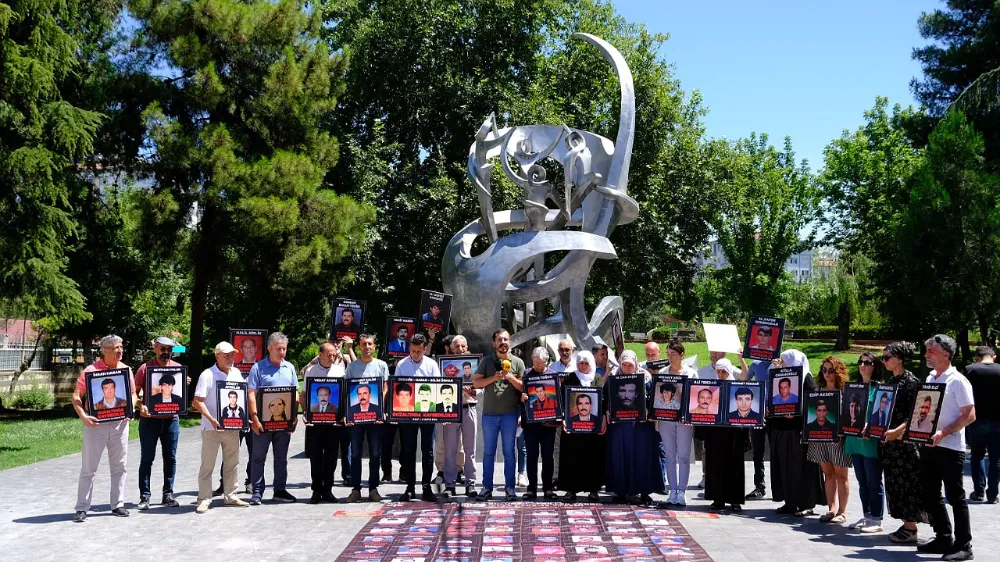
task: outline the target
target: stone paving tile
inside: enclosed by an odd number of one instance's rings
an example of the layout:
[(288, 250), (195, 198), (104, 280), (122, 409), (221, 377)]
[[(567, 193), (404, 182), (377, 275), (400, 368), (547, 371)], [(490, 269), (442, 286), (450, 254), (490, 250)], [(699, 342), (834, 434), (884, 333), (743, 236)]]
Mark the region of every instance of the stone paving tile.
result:
[[(207, 515), (194, 514), (200, 445), (197, 428), (182, 430), (175, 490), (182, 507), (171, 509), (154, 505), (148, 512), (136, 512), (137, 491), (138, 441), (130, 441), (125, 501), (132, 514), (129, 518), (112, 517), (108, 511), (108, 472), (106, 458), (98, 472), (94, 490), (95, 507), (85, 524), (71, 523), (80, 459), (77, 454), (0, 472), (0, 545), (5, 559), (38, 562), (92, 559), (79, 548), (85, 544), (115, 544), (129, 560), (156, 562), (196, 560), (235, 560), (242, 562), (261, 560), (334, 560), (369, 518), (333, 516), (334, 511), (361, 512), (379, 508), (371, 503), (309, 505), (309, 464), (302, 454), (304, 433), (298, 430), (293, 437), (289, 467), (289, 490), (301, 500), (293, 505), (271, 503), (269, 490), (263, 506), (240, 509), (223, 507), (218, 498)], [(856, 560), (934, 560), (938, 557), (916, 555), (914, 547), (893, 545), (885, 536), (900, 524), (887, 517), (884, 534), (866, 535), (819, 523), (816, 517), (801, 519), (773, 514), (778, 504), (768, 499), (746, 503), (744, 513), (712, 519), (686, 516), (682, 511), (677, 519), (716, 561), (762, 562)], [(1000, 561), (1000, 505), (971, 504), (975, 559)], [(860, 504), (852, 471), (851, 496), (847, 513), (849, 522), (860, 518)], [(691, 489), (686, 512), (703, 516), (708, 504)], [(389, 501), (404, 490), (400, 483), (378, 487)], [(154, 463), (152, 486), (155, 491), (161, 486), (160, 461)], [(746, 463), (747, 490), (751, 489), (752, 464)], [(334, 494), (343, 499), (350, 491), (339, 485)], [(921, 537), (929, 538), (932, 533), (929, 526), (921, 525)], [(161, 550), (164, 546), (171, 552), (167, 557), (152, 547), (154, 539)], [(16, 548), (17, 556), (10, 557), (10, 547)], [(692, 469), (692, 478), (700, 474), (698, 468)], [(265, 476), (271, 482), (270, 463)], [(967, 476), (966, 491), (971, 490), (971, 482)], [(503, 478), (499, 465), (495, 478)], [(394, 475), (398, 475), (398, 463), (394, 463)]]

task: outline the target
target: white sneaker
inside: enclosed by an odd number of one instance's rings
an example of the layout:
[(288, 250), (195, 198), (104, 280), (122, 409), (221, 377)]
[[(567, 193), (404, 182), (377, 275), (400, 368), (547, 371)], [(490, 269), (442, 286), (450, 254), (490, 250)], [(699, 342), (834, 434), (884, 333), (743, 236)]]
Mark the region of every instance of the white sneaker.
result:
[(196, 513), (201, 514), (206, 513), (209, 509), (211, 501), (210, 499), (200, 501), (196, 509)]
[(865, 526), (861, 527), (860, 530), (861, 533), (868, 534), (879, 533), (883, 531), (881, 520), (868, 520)]
[(529, 484), (526, 474), (522, 472), (518, 474), (516, 484), (517, 482), (517, 486), (523, 487), (527, 487)]
[(850, 530), (851, 529), (860, 529), (866, 526), (868, 522), (867, 518), (863, 517), (856, 522), (849, 525)]
[(686, 492), (682, 490), (677, 490), (676, 497), (674, 503), (680, 506), (686, 506), (687, 504)]

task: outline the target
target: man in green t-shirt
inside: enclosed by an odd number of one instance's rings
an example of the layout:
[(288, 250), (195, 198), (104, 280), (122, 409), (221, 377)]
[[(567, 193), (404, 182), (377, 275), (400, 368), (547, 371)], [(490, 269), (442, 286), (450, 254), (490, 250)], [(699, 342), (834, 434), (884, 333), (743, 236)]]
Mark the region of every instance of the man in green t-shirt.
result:
[(504, 465), (505, 501), (515, 501), (515, 472), (516, 466), (515, 443), (523, 376), (525, 366), (523, 361), (510, 353), (510, 334), (502, 329), (493, 334), (493, 352), (481, 361), (472, 381), (475, 388), (484, 390), (482, 397), (483, 409), (482, 423), (485, 448), (483, 460), (483, 474), (482, 491), (477, 498), (482, 502), (492, 498), (494, 467), (498, 437), (502, 438)]

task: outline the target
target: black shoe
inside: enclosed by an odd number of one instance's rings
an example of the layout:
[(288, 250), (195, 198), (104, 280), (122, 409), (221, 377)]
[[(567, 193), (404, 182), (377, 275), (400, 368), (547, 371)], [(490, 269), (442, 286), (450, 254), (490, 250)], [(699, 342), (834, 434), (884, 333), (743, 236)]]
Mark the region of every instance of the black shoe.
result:
[(591, 492), (588, 496), (588, 500), (592, 502), (600, 502), (600, 496), (598, 492)]
[(277, 502), (286, 503), (294, 503), (298, 500), (293, 496), (286, 490), (282, 489), (283, 490), (275, 490), (272, 495), (272, 500)]
[(87, 512), (85, 511), (76, 511), (74, 517), (73, 516), (73, 521), (78, 523), (83, 522), (87, 519)]
[(218, 488), (214, 490), (213, 491), (213, 497), (222, 496), (224, 495), (224, 487), (222, 483), (220, 481), (220, 484)]
[(436, 502), (438, 498), (437, 497), (429, 486), (424, 486), (422, 490), (421, 500), (428, 502)]
[(457, 496), (456, 486), (450, 486), (445, 488), (445, 495), (448, 496), (452, 497)]
[(651, 505), (652, 504), (654, 500), (653, 499), (650, 495), (646, 494), (641, 494), (640, 497), (640, 505), (647, 506)]
[(985, 497), (985, 494), (981, 492), (973, 492), (969, 497), (970, 502), (971, 501), (980, 502), (984, 501)]
[(543, 493), (545, 499), (551, 501), (555, 501), (559, 500), (557, 495), (554, 491), (550, 490)]
[(392, 477), (390, 473), (386, 473), (383, 477), (381, 481), (381, 483), (387, 484), (391, 484), (393, 480), (392, 481)]
[(522, 497), (523, 501), (535, 501), (537, 498), (537, 493), (534, 491), (529, 491), (525, 493), (524, 493)]
[(948, 554), (954, 551), (953, 539), (950, 537), (942, 537), (938, 536), (931, 540), (917, 546), (918, 553), (937, 554)]
[(477, 494), (473, 485), (467, 485), (466, 488), (466, 496), (473, 499), (477, 497)]
[(244, 489), (244, 493), (250, 495), (254, 494), (253, 493), (252, 485), (249, 483), (245, 483)]
[(765, 489), (761, 488), (755, 488), (754, 490), (745, 496), (745, 499), (750, 500), (755, 500), (764, 498), (765, 494)]
[(322, 501), (333, 503), (338, 503), (339, 501), (337, 497), (330, 491), (322, 492)]
[(256, 494), (253, 494), (250, 499), (249, 502), (251, 506), (257, 506), (261, 505), (261, 496)]
[(473, 498), (477, 501), (489, 501), (491, 498), (492, 500), (493, 490), (484, 490)]
[(973, 560), (974, 558), (971, 545), (965, 547), (951, 552), (943, 556), (941, 560), (952, 561), (960, 561)]
[(343, 482), (344, 486), (352, 486), (353, 482), (351, 476), (348, 475), (343, 477)]
[(518, 498), (513, 490), (507, 490), (505, 493), (505, 501), (510, 502), (517, 501)]
[(568, 492), (564, 495), (563, 499), (568, 503), (575, 503), (577, 498), (577, 494), (574, 492)]
[(996, 497), (992, 497), (994, 498), (987, 498), (986, 503), (989, 504), (995, 504), (1000, 503), (1000, 498)]
[(140, 501), (137, 506), (137, 510), (141, 511), (145, 511), (149, 509), (150, 506), (148, 498), (140, 498)]
[(709, 509), (710, 511), (714, 512), (723, 511), (725, 508), (725, 504), (717, 501), (710, 504)]
[(629, 503), (629, 500), (624, 495), (615, 494), (612, 498), (612, 503), (615, 504), (625, 505)]
[(415, 495), (415, 491), (413, 490), (407, 489), (398, 499), (397, 501), (402, 502), (407, 502), (412, 501)]
[(129, 515), (129, 511), (122, 507), (112, 509), (111, 513), (116, 516), (121, 517), (128, 517)]
[(730, 509), (732, 512), (736, 512), (737, 513), (742, 512), (743, 509), (741, 505), (737, 504), (731, 504)]
[(174, 498), (172, 494), (167, 494), (163, 496), (163, 497), (161, 502), (163, 506), (168, 507), (179, 507), (179, 502)]
[(310, 505), (311, 504), (319, 504), (322, 499), (322, 494), (318, 491), (313, 491), (313, 492), (309, 500)]

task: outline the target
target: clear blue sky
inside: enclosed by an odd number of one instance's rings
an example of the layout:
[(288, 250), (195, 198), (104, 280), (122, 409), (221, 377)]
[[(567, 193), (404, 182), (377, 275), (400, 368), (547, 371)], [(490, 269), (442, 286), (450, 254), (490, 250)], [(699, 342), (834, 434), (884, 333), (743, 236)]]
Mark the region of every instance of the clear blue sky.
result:
[(613, 0), (619, 12), (630, 21), (643, 23), (652, 31), (671, 35), (660, 54), (673, 65), (685, 92), (699, 90), (710, 113), (703, 119), (709, 136), (733, 139), (748, 136), (752, 131), (768, 133), (771, 143), (781, 147), (785, 136), (790, 136), (798, 159), (806, 158), (814, 172), (822, 167), (822, 153), (825, 146), (845, 129), (855, 129), (862, 123), (864, 111), (872, 107), (877, 95), (889, 97), (890, 103), (915, 104), (908, 86), (911, 78), (920, 75), (920, 66), (911, 59), (912, 48), (926, 43), (916, 30), (919, 13), (944, 6), (940, 0), (769, 0), (765, 1)]

